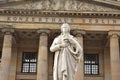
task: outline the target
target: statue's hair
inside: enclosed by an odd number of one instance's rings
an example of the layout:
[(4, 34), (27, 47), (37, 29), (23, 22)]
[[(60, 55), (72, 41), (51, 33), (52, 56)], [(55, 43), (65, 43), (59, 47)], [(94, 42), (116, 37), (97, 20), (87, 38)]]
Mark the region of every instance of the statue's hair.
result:
[(63, 23), (61, 27), (61, 32), (63, 27), (68, 27), (70, 33), (70, 27), (68, 23)]

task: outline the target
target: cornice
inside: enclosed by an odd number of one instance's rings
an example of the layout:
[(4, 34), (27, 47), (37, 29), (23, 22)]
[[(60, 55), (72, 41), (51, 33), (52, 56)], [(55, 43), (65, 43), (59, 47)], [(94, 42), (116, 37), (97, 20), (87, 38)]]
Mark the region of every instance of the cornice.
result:
[(77, 17), (107, 17), (120, 18), (120, 12), (119, 11), (111, 12), (84, 12), (70, 11), (47, 11), (35, 10), (21, 9), (8, 9), (10, 10), (6, 9), (0, 9), (0, 15), (11, 15), (15, 16), (13, 15), (27, 16), (62, 16)]

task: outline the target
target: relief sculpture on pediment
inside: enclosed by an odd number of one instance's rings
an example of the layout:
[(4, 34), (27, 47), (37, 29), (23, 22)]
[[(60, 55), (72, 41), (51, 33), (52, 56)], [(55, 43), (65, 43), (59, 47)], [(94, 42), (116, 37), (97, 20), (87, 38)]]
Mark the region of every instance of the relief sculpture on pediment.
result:
[(64, 10), (73, 11), (118, 11), (120, 10), (110, 8), (108, 7), (98, 5), (90, 3), (80, 1), (76, 0), (39, 0), (41, 1), (27, 2), (23, 4), (9, 6), (3, 7), (6, 8), (21, 9), (32, 9), (47, 10), (59, 10), (66, 11)]

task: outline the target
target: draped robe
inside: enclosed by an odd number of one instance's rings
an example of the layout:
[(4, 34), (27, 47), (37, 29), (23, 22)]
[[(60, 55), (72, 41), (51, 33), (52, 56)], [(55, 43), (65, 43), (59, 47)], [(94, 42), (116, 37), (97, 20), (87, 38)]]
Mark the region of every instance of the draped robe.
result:
[[(59, 45), (60, 44), (63, 42), (63, 36), (62, 34), (60, 35), (54, 39), (54, 40), (50, 48), (50, 51), (55, 52), (54, 62), (53, 73), (53, 80), (74, 80), (74, 76), (77, 69), (77, 64), (80, 58), (82, 51), (82, 49), (79, 43), (76, 39), (77, 38), (75, 38), (71, 35), (69, 35), (69, 38), (73, 39), (72, 40), (70, 43), (70, 45), (64, 48), (60, 48)], [(75, 47), (76, 48), (78, 48), (74, 50), (79, 50), (75, 53), (73, 52)]]

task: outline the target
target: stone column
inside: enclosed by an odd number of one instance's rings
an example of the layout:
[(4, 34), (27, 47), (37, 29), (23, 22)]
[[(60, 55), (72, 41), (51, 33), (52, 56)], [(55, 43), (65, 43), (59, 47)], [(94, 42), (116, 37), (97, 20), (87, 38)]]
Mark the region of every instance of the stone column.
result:
[(120, 63), (119, 65), (120, 61), (120, 57), (119, 53), (120, 55), (119, 50), (119, 40), (120, 32), (115, 31), (111, 31), (109, 32), (110, 40), (110, 58), (111, 72), (111, 80), (120, 80)]
[[(83, 54), (82, 57), (82, 61), (79, 62), (77, 72), (76, 72), (74, 80), (84, 80), (84, 53), (81, 54)], [(85, 33), (85, 31), (83, 30), (75, 30), (74, 32), (73, 30), (73, 34), (75, 34), (77, 39), (82, 47), (83, 49), (83, 36)]]
[(4, 32), (4, 38), (2, 52), (2, 56), (1, 67), (1, 71), (2, 69), (0, 76), (0, 80), (9, 80), (10, 70), (11, 54), (12, 54), (12, 34), (14, 31), (14, 29), (9, 28), (6, 28), (2, 29), (2, 32)]
[(37, 80), (48, 80), (48, 34), (51, 32), (49, 30), (45, 29), (41, 30), (36, 31), (40, 34), (39, 39), (39, 44), (38, 53), (38, 57), (37, 70)]
[(17, 72), (16, 74), (17, 66), (17, 59), (18, 57), (17, 56), (18, 52), (17, 54), (18, 50), (17, 42), (14, 36), (13, 38), (12, 51), (12, 55), (11, 64), (10, 75), (9, 80), (16, 80), (16, 76)]
[(110, 80), (111, 79), (110, 76), (110, 51), (108, 47), (105, 47), (104, 50), (104, 80)]

